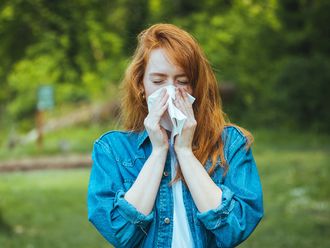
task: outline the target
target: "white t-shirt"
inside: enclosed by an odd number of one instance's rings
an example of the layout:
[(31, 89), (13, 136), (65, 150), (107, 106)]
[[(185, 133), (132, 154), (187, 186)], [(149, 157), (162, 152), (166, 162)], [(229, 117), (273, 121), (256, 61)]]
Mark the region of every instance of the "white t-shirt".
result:
[[(172, 188), (173, 190), (174, 209), (173, 222), (173, 227), (172, 248), (193, 248), (194, 244), (186, 213), (186, 211), (183, 200), (182, 188), (182, 184), (181, 180), (174, 183)], [(177, 162), (173, 146), (174, 145), (170, 143), (171, 167), (172, 180), (175, 177), (176, 173)]]

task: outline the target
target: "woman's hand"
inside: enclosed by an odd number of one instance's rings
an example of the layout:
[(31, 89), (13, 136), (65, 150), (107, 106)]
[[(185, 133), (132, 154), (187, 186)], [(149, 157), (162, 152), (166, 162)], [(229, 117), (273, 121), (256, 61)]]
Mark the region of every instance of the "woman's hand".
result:
[(169, 96), (166, 89), (162, 89), (160, 96), (160, 100), (154, 103), (150, 108), (149, 114), (147, 116), (144, 121), (144, 125), (149, 135), (150, 140), (152, 144), (153, 150), (165, 150), (167, 151), (169, 146), (168, 141), (168, 136), (165, 129), (164, 128), (160, 126), (160, 120), (162, 116), (165, 112), (167, 110), (168, 104), (167, 99), (168, 101)]
[(197, 123), (195, 119), (193, 110), (192, 105), (189, 101), (187, 93), (183, 88), (176, 88), (176, 97), (174, 103), (176, 107), (181, 110), (183, 114), (187, 116), (187, 118), (183, 128), (182, 131), (181, 135), (178, 135), (175, 137), (174, 148), (177, 153), (181, 151), (192, 151), (192, 143)]

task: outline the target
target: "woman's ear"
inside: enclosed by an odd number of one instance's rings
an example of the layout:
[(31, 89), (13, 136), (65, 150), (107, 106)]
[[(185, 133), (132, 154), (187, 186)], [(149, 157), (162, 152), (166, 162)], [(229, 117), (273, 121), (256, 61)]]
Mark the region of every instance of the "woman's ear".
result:
[(145, 98), (145, 91), (142, 85), (141, 87), (138, 88), (140, 88), (139, 91), (139, 96), (143, 98), (144, 100)]

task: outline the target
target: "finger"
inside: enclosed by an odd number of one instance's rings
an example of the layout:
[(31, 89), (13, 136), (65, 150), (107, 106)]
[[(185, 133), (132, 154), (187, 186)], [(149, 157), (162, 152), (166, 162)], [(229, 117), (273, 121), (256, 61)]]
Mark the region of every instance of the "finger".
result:
[(186, 100), (188, 99), (187, 92), (182, 88), (180, 88), (180, 92), (183, 99)]
[(167, 95), (159, 102), (155, 103), (150, 111), (150, 112), (154, 119), (154, 123), (159, 121), (168, 107), (168, 102), (167, 100), (169, 96)]
[(186, 100), (183, 95), (183, 89), (181, 88), (180, 87), (179, 91), (178, 95), (179, 94), (178, 100), (182, 106), (183, 106), (187, 113), (188, 109), (188, 108)]
[(186, 116), (187, 114), (187, 110), (183, 103), (183, 100), (181, 96), (179, 94), (176, 98), (175, 104), (177, 108), (179, 108)]
[(190, 118), (194, 118), (193, 109), (192, 111), (192, 106), (189, 101), (187, 96), (187, 94), (185, 99), (184, 96), (186, 93), (184, 89), (182, 88), (178, 88), (177, 94), (176, 99), (177, 97), (177, 102), (176, 106), (181, 110), (183, 111), (186, 116)]
[[(160, 98), (160, 100), (155, 102), (154, 107), (154, 109), (160, 109), (167, 101), (169, 97), (169, 95), (166, 90), (162, 93), (161, 93)], [(161, 96), (163, 94), (165, 95)]]
[(167, 96), (166, 96), (162, 99), (160, 104), (157, 109), (157, 113), (159, 114), (156, 114), (160, 117), (162, 116), (168, 107), (168, 103), (169, 104), (167, 100), (168, 100), (169, 97), (167, 93)]
[(161, 96), (165, 94), (165, 92), (167, 92), (165, 88), (164, 87), (161, 91), (160, 97)]
[(167, 92), (166, 89), (162, 89), (159, 94), (159, 96), (158, 101), (155, 101), (156, 105), (158, 103), (161, 103), (162, 100), (165, 96)]
[(186, 106), (187, 106), (191, 105), (189, 101), (187, 92), (182, 88), (180, 88), (180, 92), (183, 100)]
[(182, 97), (183, 99), (183, 103), (190, 115), (194, 116), (193, 113), (192, 103), (190, 103), (188, 97), (188, 93), (182, 88), (180, 88)]
[(174, 102), (175, 106), (179, 108), (180, 105), (179, 104), (180, 96), (179, 91), (177, 88), (175, 92), (175, 97)]
[(152, 117), (153, 123), (158, 123), (161, 118), (164, 114), (168, 107), (168, 102), (166, 102), (163, 106), (159, 106), (159, 108), (153, 110), (152, 113)]
[(161, 101), (160, 101), (163, 105), (168, 99), (169, 95), (166, 90), (163, 95), (162, 97), (161, 95)]
[(160, 116), (162, 116), (168, 107), (168, 102), (166, 102), (160, 109)]

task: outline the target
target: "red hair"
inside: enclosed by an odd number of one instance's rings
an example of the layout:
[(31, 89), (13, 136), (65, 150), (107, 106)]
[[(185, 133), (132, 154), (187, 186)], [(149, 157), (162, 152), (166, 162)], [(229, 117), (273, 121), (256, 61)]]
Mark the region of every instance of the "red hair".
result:
[[(253, 137), (250, 132), (241, 127), (231, 123), (222, 109), (222, 102), (219, 93), (217, 80), (209, 62), (194, 37), (185, 31), (172, 24), (156, 24), (143, 31), (138, 36), (138, 44), (131, 62), (126, 71), (121, 87), (123, 92), (122, 113), (124, 116), (124, 127), (129, 130), (136, 131), (142, 131), (144, 128), (144, 120), (148, 114), (148, 110), (146, 100), (142, 97), (141, 92), (143, 88), (143, 80), (144, 74), (151, 50), (157, 48), (161, 48), (165, 50), (168, 57), (174, 63), (184, 70), (192, 87), (193, 95), (196, 99), (193, 105), (194, 114), (197, 124), (193, 140), (193, 152), (196, 157), (204, 166), (209, 157), (212, 164), (208, 172), (210, 175), (214, 172), (218, 156), (220, 156), (221, 162), (221, 166), (227, 171), (228, 167), (224, 155), (224, 145), (221, 138), (221, 134), (225, 126), (232, 125), (240, 129), (247, 138), (247, 149), (253, 141)], [(171, 184), (180, 179), (185, 183), (180, 166), (176, 176), (171, 182)]]

